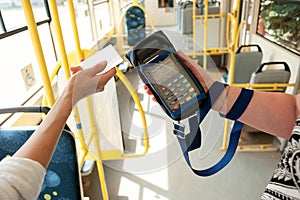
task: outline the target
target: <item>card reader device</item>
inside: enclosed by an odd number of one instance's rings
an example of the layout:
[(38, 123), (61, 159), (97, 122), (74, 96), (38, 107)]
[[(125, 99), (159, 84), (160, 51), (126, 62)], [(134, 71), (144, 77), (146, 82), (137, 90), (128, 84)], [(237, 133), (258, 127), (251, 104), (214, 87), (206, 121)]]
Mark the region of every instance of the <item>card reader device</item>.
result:
[(137, 69), (140, 77), (149, 88), (167, 115), (174, 120), (178, 120), (186, 118), (190, 116), (196, 112), (201, 104), (206, 98), (205, 91), (200, 83), (190, 71), (181, 61), (175, 49), (171, 43), (160, 30), (135, 46), (130, 54), (127, 54), (129, 59), (134, 62), (132, 64), (137, 65)]
[[(226, 152), (218, 162), (212, 166), (205, 169), (194, 169), (191, 164), (189, 157), (189, 152), (193, 151), (200, 148), (202, 139), (200, 125), (203, 120), (214, 104), (228, 85), (215, 81), (206, 93), (198, 80), (184, 64), (179, 58), (173, 45), (167, 37), (162, 31), (157, 31), (135, 45), (126, 55), (127, 58), (135, 68), (136, 67), (140, 77), (149, 88), (162, 108), (170, 118), (174, 120), (173, 125), (174, 125), (173, 132), (176, 135), (185, 159), (188, 165), (196, 175), (203, 176), (209, 176), (216, 173), (225, 167), (232, 159), (237, 148), (243, 124), (238, 120), (246, 109), (253, 96), (253, 90), (248, 90), (243, 88), (236, 101), (227, 114), (221, 116), (235, 121), (232, 129), (230, 135), (228, 147)], [(180, 122), (188, 119), (189, 130), (187, 133), (183, 123)]]

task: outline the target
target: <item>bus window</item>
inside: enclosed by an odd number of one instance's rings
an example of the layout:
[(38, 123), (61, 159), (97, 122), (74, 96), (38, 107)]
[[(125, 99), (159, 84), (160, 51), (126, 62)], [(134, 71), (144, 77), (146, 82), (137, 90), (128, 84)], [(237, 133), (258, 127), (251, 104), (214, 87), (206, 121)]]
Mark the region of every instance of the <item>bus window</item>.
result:
[[(86, 1), (78, 0), (74, 1), (73, 1), (76, 18), (77, 27), (80, 40), (81, 48), (89, 48), (90, 50), (90, 44), (91, 46), (93, 40), (92, 31), (89, 13), (88, 5)], [(62, 30), (64, 39), (64, 43), (66, 48), (67, 53), (75, 50), (76, 49), (74, 41), (72, 26), (70, 22), (70, 18), (68, 5), (66, 0), (60, 0), (62, 1), (58, 1), (57, 6), (58, 11)]]
[[(35, 54), (29, 32), (27, 29), (27, 24), (22, 6), (21, 1), (17, 0), (5, 0), (0, 2), (0, 47), (1, 63), (0, 68), (2, 72), (0, 75), (0, 86), (1, 98), (0, 107), (4, 107), (22, 105), (38, 91), (42, 88), (42, 81)], [(55, 44), (53, 42), (56, 33), (52, 30), (51, 21), (51, 12), (48, 5), (44, 5), (48, 1), (40, 0), (31, 0), (32, 7), (45, 59), (49, 74), (51, 74), (60, 56), (59, 52), (56, 52)], [(81, 47), (82, 49), (86, 48), (91, 50), (92, 42), (100, 38), (93, 35), (91, 19), (95, 19), (95, 15), (91, 16), (89, 10), (87, 1), (78, 0), (73, 1)], [(70, 22), (70, 18), (67, 0), (60, 0), (56, 2), (63, 34), (66, 52), (69, 53), (75, 50), (75, 46), (72, 27)], [(109, 8), (110, 6), (109, 1), (103, 1), (96, 7), (100, 8), (103, 24), (100, 31), (103, 31), (104, 27), (108, 27), (112, 26)]]
[[(1, 96), (0, 107), (4, 107), (11, 106), (21, 105), (30, 97), (42, 86), (42, 82), (40, 76), (39, 68), (38, 68), (29, 33), (28, 31), (23, 31), (0, 40), (0, 46), (1, 64), (0, 68), (2, 72), (0, 75), (0, 86)], [(56, 59), (53, 48), (52, 39), (49, 30), (49, 26), (45, 24), (38, 27), (39, 33), (46, 62), (48, 67), (48, 71), (51, 72), (54, 68), (56, 61)], [(26, 68), (27, 66), (27, 79), (24, 80), (22, 68), (26, 73)], [(34, 79), (34, 85), (29, 83)], [(31, 80), (26, 80), (29, 78)]]
[[(21, 2), (20, 0), (5, 0), (0, 2), (0, 7), (2, 15), (3, 20), (7, 31), (11, 31), (16, 29), (19, 28), (24, 27), (27, 25)], [(31, 0), (34, 16), (36, 21), (39, 22), (46, 20), (49, 20), (49, 14), (48, 14), (46, 9), (45, 8), (44, 1), (42, 0)]]
[(111, 3), (110, 5), (109, 1), (101, 0), (95, 0), (93, 4), (94, 17), (97, 37), (98, 38), (102, 36), (108, 32), (112, 29), (113, 23), (111, 16), (112, 16)]
[[(5, 107), (22, 105), (38, 91), (42, 88), (42, 82), (29, 32), (27, 29), (27, 24), (23, 10), (21, 5), (21, 1), (8, 0), (4, 1), (1, 1), (0, 6), (1, 10), (0, 21), (1, 26), (0, 39), (0, 50), (1, 60), (0, 71), (1, 69), (0, 78), (0, 88), (1, 96), (0, 107)], [(34, 0), (32, 3), (33, 12), (38, 26), (38, 30), (46, 62), (49, 67), (48, 71), (51, 71), (54, 67), (56, 62), (56, 58), (50, 30), (50, 16), (42, 0)], [(0, 121), (3, 121), (2, 115)]]

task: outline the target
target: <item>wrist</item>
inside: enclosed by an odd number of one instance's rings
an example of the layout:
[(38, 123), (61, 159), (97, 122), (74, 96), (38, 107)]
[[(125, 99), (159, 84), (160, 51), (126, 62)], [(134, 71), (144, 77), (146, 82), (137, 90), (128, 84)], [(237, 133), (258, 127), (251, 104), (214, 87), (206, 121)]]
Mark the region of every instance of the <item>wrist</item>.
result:
[(84, 95), (84, 92), (80, 89), (80, 85), (76, 79), (76, 75), (74, 75), (69, 81), (65, 87), (63, 92), (62, 95), (64, 99), (65, 102), (68, 102), (68, 105), (71, 105), (72, 109), (80, 100), (81, 98), (82, 100), (82, 95)]
[(75, 99), (74, 96), (73, 88), (72, 84), (67, 84), (66, 86), (57, 100), (56, 103), (57, 105), (58, 103), (62, 106), (66, 108), (68, 108), (72, 109), (76, 103), (74, 99)]
[(211, 105), (213, 110), (220, 112), (220, 111), (226, 104), (226, 99), (228, 95), (229, 91), (228, 89), (230, 89), (228, 85), (217, 81), (212, 82), (214, 83), (208, 85), (209, 87), (207, 93), (209, 95), (208, 99), (209, 97), (211, 100), (212, 105)]
[(212, 107), (212, 109), (213, 109), (218, 112), (223, 114), (224, 110), (226, 109), (227, 101), (228, 96), (230, 92), (230, 86), (226, 84), (224, 84), (224, 89), (221, 94), (220, 96)]
[(227, 89), (227, 94), (224, 99), (223, 102), (224, 105), (223, 105), (219, 111), (220, 114), (225, 115), (229, 112), (236, 101), (241, 91), (241, 88), (230, 86), (228, 86)]
[(237, 87), (230, 86), (226, 84), (222, 84), (224, 85), (224, 88), (222, 92), (218, 98), (212, 106), (212, 109), (218, 112), (223, 115), (226, 115), (230, 109), (231, 109), (239, 95), (241, 91), (241, 89)]

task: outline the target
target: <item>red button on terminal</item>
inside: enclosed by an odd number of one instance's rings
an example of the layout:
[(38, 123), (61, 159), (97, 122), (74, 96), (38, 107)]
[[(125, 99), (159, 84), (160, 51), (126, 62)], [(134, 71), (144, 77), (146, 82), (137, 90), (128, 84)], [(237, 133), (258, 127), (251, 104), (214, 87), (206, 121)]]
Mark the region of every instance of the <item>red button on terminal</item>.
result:
[(179, 104), (176, 104), (173, 106), (173, 110), (175, 110), (179, 109), (180, 105), (179, 107)]

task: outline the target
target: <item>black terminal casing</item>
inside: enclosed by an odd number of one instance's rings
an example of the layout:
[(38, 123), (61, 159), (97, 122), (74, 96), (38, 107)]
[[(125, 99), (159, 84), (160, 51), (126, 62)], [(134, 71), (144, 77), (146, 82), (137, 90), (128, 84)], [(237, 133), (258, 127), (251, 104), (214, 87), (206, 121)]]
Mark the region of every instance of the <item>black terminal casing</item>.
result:
[(202, 86), (198, 80), (184, 64), (177, 54), (173, 45), (163, 31), (157, 31), (135, 45), (126, 55), (127, 58), (133, 66), (137, 68), (139, 75), (143, 82), (147, 85), (158, 102), (168, 116), (177, 121), (184, 119), (194, 114), (200, 108), (201, 104), (206, 98), (205, 92)]

